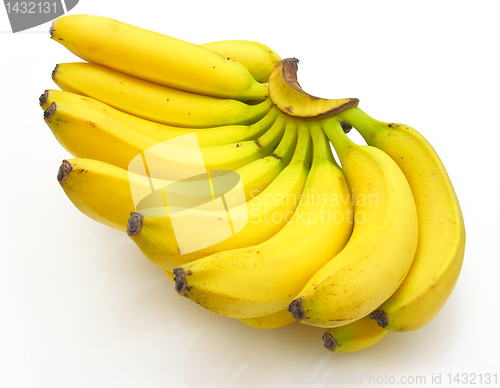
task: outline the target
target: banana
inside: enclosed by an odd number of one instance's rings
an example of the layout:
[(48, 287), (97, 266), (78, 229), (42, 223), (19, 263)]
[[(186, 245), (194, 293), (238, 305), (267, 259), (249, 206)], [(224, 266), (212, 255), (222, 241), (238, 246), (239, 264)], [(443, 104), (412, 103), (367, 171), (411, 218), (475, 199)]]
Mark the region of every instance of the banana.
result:
[[(292, 134), (288, 134), (288, 136), (283, 136), (282, 140), (273, 153), (263, 158), (254, 161), (243, 166), (236, 171), (241, 179), (245, 193), (245, 197), (247, 202), (259, 194), (270, 185), (289, 163), (292, 158), (294, 147), (291, 142)], [(281, 114), (278, 118), (287, 121), (285, 116)]]
[(173, 88), (199, 94), (223, 98), (238, 99), (244, 101), (265, 99), (268, 93), (267, 85), (258, 83), (244, 66), (209, 49), (112, 19), (91, 15), (67, 15), (54, 20), (50, 30), (51, 38), (84, 60), (105, 66), (129, 75)]
[(115, 108), (136, 116), (159, 123), (188, 128), (202, 128), (226, 125), (247, 125), (252, 124), (261, 119), (271, 109), (271, 101), (267, 99), (257, 104), (251, 105), (235, 100), (212, 97), (191, 93), (161, 85), (130, 76), (97, 64), (75, 62), (58, 64), (52, 74), (53, 81), (63, 90), (94, 98)]
[[(94, 159), (106, 162), (125, 169), (129, 168), (131, 161), (138, 155), (150, 153), (153, 146), (162, 146), (160, 141), (133, 130), (128, 126), (113, 120), (101, 110), (91, 109), (80, 104), (61, 102), (53, 102), (44, 112), (44, 119), (59, 143), (75, 157)], [(206, 167), (210, 169), (216, 169), (233, 170), (262, 157), (270, 153), (279, 140), (283, 130), (280, 126), (274, 126), (257, 139), (234, 143), (213, 146), (199, 147)], [(156, 160), (155, 165), (161, 162), (170, 163), (174, 157), (177, 166), (182, 170), (189, 169), (191, 153), (180, 146), (178, 152), (186, 152), (183, 156), (175, 155), (160, 155), (161, 160)], [(276, 115), (275, 113), (267, 113), (271, 117), (262, 119), (259, 125), (268, 126)], [(169, 179), (169, 172), (165, 171), (163, 179)], [(184, 168), (181, 159), (187, 160)]]
[[(194, 181), (192, 186), (173, 186), (176, 182), (149, 177), (131, 172), (111, 164), (96, 160), (80, 158), (64, 160), (58, 172), (58, 179), (67, 196), (78, 209), (91, 218), (103, 224), (119, 230), (126, 230), (130, 213), (157, 206), (157, 198), (149, 195), (153, 193), (152, 187), (163, 188), (162, 192), (167, 194), (176, 203), (202, 203), (207, 195), (199, 190), (200, 184)], [(258, 192), (264, 188), (267, 181), (274, 177), (289, 163), (295, 142), (295, 135), (291, 133), (283, 138), (276, 150), (271, 155), (253, 162), (236, 171), (243, 183), (244, 190), (247, 195), (246, 200), (250, 200)], [(224, 176), (211, 178), (214, 195), (219, 196), (225, 194), (224, 185), (219, 180), (224, 180)], [(247, 166), (251, 165), (262, 174), (267, 173), (271, 178), (265, 176), (258, 180), (259, 174)], [(132, 193), (141, 193), (145, 195), (136, 198)], [(146, 217), (145, 220), (154, 219), (156, 217)]]
[(247, 40), (226, 40), (201, 44), (200, 46), (210, 49), (228, 58), (235, 60), (245, 66), (252, 75), (256, 81), (263, 83), (269, 82), (269, 77), (272, 72), (274, 67), (281, 59), (279, 55), (267, 46), (261, 43)]
[(418, 230), (417, 214), (411, 190), (405, 177), (395, 162), (384, 152), (374, 147), (355, 145), (343, 132), (339, 121), (334, 117), (325, 123), (324, 129), (336, 150), (351, 190), (354, 207), (354, 229), (351, 237), (345, 248), (318, 271), (298, 294), (288, 308), (297, 320), (303, 323), (323, 327), (335, 327), (344, 325), (366, 316), (383, 303), (399, 286), (408, 272), (413, 260), (417, 246)]
[(52, 89), (47, 89), (39, 98), (41, 107), (45, 110), (54, 102), (76, 104), (80, 107), (73, 114), (79, 113), (82, 109), (86, 109), (86, 115), (85, 119), (99, 127), (107, 128), (106, 132), (121, 131), (124, 125), (129, 129), (161, 142), (173, 139), (173, 138), (195, 132), (199, 146), (210, 146), (234, 143), (256, 139), (267, 131), (277, 117), (276, 111), (271, 109), (262, 119), (251, 125), (231, 125), (199, 129), (175, 127), (146, 120), (136, 116), (128, 114), (92, 98), (69, 92)]
[(251, 247), (236, 249), (216, 254), (193, 261), (179, 268), (174, 269), (176, 288), (179, 294), (218, 314), (235, 318), (249, 318), (272, 314), (285, 309), (314, 273), (345, 246), (352, 231), (352, 224), (347, 220), (352, 207), (349, 201), (349, 190), (343, 174), (334, 159), (329, 143), (318, 122), (308, 125), (311, 131), (314, 151), (313, 161), (300, 202), (290, 220), (278, 233), (262, 243)]
[[(247, 247), (261, 243), (273, 236), (284, 227), (294, 212), (305, 184), (309, 170), (311, 147), (310, 137), (306, 128), (300, 128), (298, 135), (298, 144), (294, 155), (290, 163), (272, 182), (269, 186), (258, 195), (249, 201), (236, 207), (230, 207), (229, 213), (233, 225), (244, 225), (240, 231), (228, 238), (205, 247), (181, 254), (178, 247), (179, 232), (175, 233), (171, 217), (144, 217), (132, 216), (129, 225), (129, 236), (139, 247), (148, 259), (161, 268), (172, 270), (171, 263), (177, 263), (175, 267), (212, 254), (242, 247)], [(207, 235), (207, 224), (211, 225), (211, 229), (222, 229), (227, 220), (217, 213), (209, 212), (200, 212), (194, 225), (191, 212), (186, 215), (182, 214), (176, 214), (175, 222), (190, 222), (190, 227), (185, 229), (192, 235), (197, 235), (192, 244), (197, 244), (203, 235)], [(297, 140), (297, 129), (293, 123), (287, 123), (285, 136), (290, 136), (289, 148), (294, 148)]]
[(261, 317), (243, 318), (238, 320), (248, 326), (256, 328), (265, 329), (271, 329), (283, 327), (296, 322), (292, 315), (285, 309), (283, 309), (275, 313), (267, 315)]
[(367, 316), (362, 318), (349, 324), (338, 327), (327, 329), (322, 338), (323, 339), (325, 348), (332, 352), (339, 353), (347, 353), (359, 351), (367, 348), (379, 342), (388, 332), (379, 326)]
[(158, 141), (135, 131), (120, 123), (113, 125), (105, 114), (100, 111), (86, 108), (73, 103), (53, 102), (44, 112), (44, 120), (57, 140), (69, 153), (75, 157), (99, 160), (122, 168), (127, 169), (130, 162), (135, 156), (159, 143)]
[(390, 298), (370, 315), (384, 328), (391, 331), (411, 331), (423, 327), (435, 317), (447, 301), (454, 288), (459, 276), (464, 258), (465, 240), (465, 229), (463, 217), (458, 199), (448, 174), (440, 158), (429, 142), (417, 131), (406, 125), (382, 122), (375, 120), (359, 109), (344, 111), (340, 116), (359, 131), (369, 145), (379, 148), (391, 156), (405, 174), (414, 195), (419, 222), (419, 235), (417, 251), (411, 269), (401, 285)]
[(130, 174), (126, 171), (115, 166), (91, 159), (66, 159), (60, 166), (57, 178), (66, 195), (81, 212), (100, 223), (119, 230), (125, 231), (127, 226), (130, 212), (136, 211), (130, 188), (131, 183), (137, 187), (142, 187), (147, 191), (150, 187), (150, 181), (145, 177), (134, 174)]
[(235, 171), (243, 166), (272, 154), (283, 137), (285, 130), (285, 122), (283, 117), (278, 117), (269, 130), (257, 139), (242, 142), (208, 147), (198, 147), (195, 136), (179, 137), (138, 153), (134, 159), (130, 161), (128, 169), (134, 172), (151, 175), (160, 179), (179, 181), (215, 170)]
[[(249, 318), (243, 319), (238, 320), (248, 326), (256, 328), (265, 329), (270, 329), (279, 328), (297, 322), (293, 317), (288, 311), (284, 309), (276, 313), (260, 317)], [(164, 269), (165, 275), (173, 282), (175, 282), (175, 276), (172, 271)]]
[[(245, 191), (246, 201), (250, 200), (265, 188), (279, 173), (288, 163), (292, 156), (287, 145), (281, 143), (272, 154), (243, 166), (237, 170), (242, 180)], [(116, 119), (126, 126), (136, 129), (148, 136), (148, 124), (161, 125), (144, 120), (128, 114), (123, 118), (124, 113), (93, 99), (73, 93), (51, 89), (45, 91), (40, 97), (40, 104), (43, 109), (48, 109), (53, 102), (58, 101), (79, 104), (90, 109), (102, 110), (110, 116), (112, 120)], [(213, 133), (213, 138), (209, 132), (213, 129), (207, 129), (207, 132), (194, 129), (200, 146), (207, 146), (220, 145), (238, 142), (238, 136), (242, 136), (237, 126), (225, 126), (227, 127), (212, 128), (218, 132)], [(240, 141), (254, 140), (263, 135), (276, 120), (277, 116), (285, 117), (282, 113), (272, 109), (262, 120), (251, 126), (240, 128), (244, 132), (252, 133)], [(225, 132), (234, 130), (233, 135), (225, 137)], [(186, 134), (193, 133), (188, 129), (183, 129)], [(158, 140), (163, 140), (161, 136), (154, 136)], [(168, 140), (176, 136), (169, 136), (164, 140)], [(91, 120), (94, 124), (96, 120)], [(219, 143), (218, 139), (222, 139)]]

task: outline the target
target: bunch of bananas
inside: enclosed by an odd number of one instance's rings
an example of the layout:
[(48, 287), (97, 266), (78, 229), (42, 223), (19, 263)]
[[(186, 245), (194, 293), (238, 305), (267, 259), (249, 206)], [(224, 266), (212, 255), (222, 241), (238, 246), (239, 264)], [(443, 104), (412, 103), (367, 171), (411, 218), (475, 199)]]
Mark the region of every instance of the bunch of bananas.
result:
[[(40, 99), (45, 121), (60, 144), (75, 157), (62, 162), (57, 178), (68, 197), (79, 210), (96, 221), (126, 232), (151, 262), (160, 267), (175, 285), (176, 292), (209, 310), (257, 328), (277, 328), (295, 322), (326, 328), (323, 338), (326, 349), (336, 352), (353, 352), (375, 344), (389, 332), (408, 332), (422, 327), (434, 318), (449, 297), (459, 277), (464, 255), (465, 231), (461, 209), (448, 174), (435, 150), (421, 134), (407, 125), (377, 121), (358, 108), (358, 99), (323, 99), (304, 93), (297, 80), (298, 60), (282, 59), (269, 47), (252, 41), (225, 41), (196, 45), (103, 17), (72, 14), (55, 20), (50, 30), (51, 38), (85, 61), (57, 65), (51, 76), (60, 89), (47, 89)], [(357, 145), (346, 135), (354, 126), (368, 145)]]

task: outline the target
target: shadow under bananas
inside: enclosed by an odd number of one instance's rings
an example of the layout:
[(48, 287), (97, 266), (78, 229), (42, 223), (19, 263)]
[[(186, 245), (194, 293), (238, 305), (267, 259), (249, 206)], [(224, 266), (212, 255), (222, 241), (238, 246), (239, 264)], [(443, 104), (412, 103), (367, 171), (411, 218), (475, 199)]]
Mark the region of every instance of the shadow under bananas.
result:
[(162, 387), (175, 375), (188, 386), (215, 386), (219, 387), (272, 386), (318, 384), (334, 384), (335, 379), (339, 380), (359, 376), (382, 376), (391, 372), (397, 376), (415, 374), (415, 364), (429, 369), (438, 364), (443, 355), (437, 349), (451, 346), (458, 351), (452, 344), (459, 344), (454, 335), (459, 321), (457, 301), (458, 293), (452, 297), (442, 314), (427, 326), (415, 332), (407, 333), (390, 333), (377, 344), (360, 352), (345, 354), (334, 354), (324, 349), (322, 338), (324, 329), (296, 323), (277, 329), (258, 329), (247, 326), (237, 320), (220, 316), (202, 308), (191, 301), (178, 295), (172, 282), (168, 280), (160, 269), (149, 262), (133, 244), (113, 233), (111, 239), (117, 239), (114, 244), (109, 244), (110, 234), (103, 237), (111, 247), (108, 253), (109, 260), (102, 264), (102, 271), (111, 274), (112, 286), (121, 290), (120, 301), (112, 300), (115, 313), (119, 314), (117, 332), (140, 335), (153, 331), (158, 338), (157, 349), (151, 349), (157, 357), (157, 367), (149, 382)]

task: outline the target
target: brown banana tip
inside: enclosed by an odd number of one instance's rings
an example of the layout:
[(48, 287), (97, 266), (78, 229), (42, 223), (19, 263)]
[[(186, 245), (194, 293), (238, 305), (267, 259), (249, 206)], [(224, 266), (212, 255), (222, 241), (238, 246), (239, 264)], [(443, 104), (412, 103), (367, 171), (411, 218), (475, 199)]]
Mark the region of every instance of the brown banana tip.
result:
[(65, 181), (69, 175), (73, 168), (70, 162), (66, 160), (63, 160), (58, 172), (57, 177), (58, 182), (61, 183)]
[(54, 22), (52, 22), (50, 26), (49, 32), (50, 34), (50, 38), (53, 38), (53, 34), (55, 30), (54, 27)]
[(188, 288), (186, 277), (186, 273), (183, 268), (177, 268), (173, 269), (173, 271), (174, 276), (175, 275), (174, 279), (176, 291), (179, 293), (184, 293), (185, 291), (189, 291), (189, 286)]
[(57, 108), (56, 103), (54, 102), (52, 102), (50, 106), (44, 111), (44, 120), (49, 121), (55, 112)]
[(129, 236), (133, 236), (138, 234), (141, 231), (142, 227), (143, 218), (144, 218), (142, 214), (135, 212), (130, 212), (130, 217), (127, 224), (127, 233)]
[(346, 134), (350, 132), (353, 127), (349, 124), (345, 122), (342, 122), (340, 123), (343, 130)]
[(381, 310), (374, 310), (369, 316), (369, 318), (375, 320), (378, 324), (379, 326), (383, 328), (387, 327), (388, 323), (388, 315), (385, 311)]
[(294, 318), (299, 321), (303, 319), (304, 317), (304, 309), (303, 307), (301, 298), (299, 298), (292, 301), (287, 308), (288, 311), (291, 312)]
[(39, 103), (42, 108), (48, 100), (49, 92), (48, 90), (45, 90), (44, 93), (41, 94), (39, 98)]
[(51, 78), (54, 80), (55, 80), (55, 76), (57, 72), (59, 64), (57, 64), (53, 70), (51, 74)]
[(323, 336), (322, 338), (326, 349), (333, 352), (337, 347), (338, 346), (339, 346), (335, 338), (330, 334), (326, 332)]

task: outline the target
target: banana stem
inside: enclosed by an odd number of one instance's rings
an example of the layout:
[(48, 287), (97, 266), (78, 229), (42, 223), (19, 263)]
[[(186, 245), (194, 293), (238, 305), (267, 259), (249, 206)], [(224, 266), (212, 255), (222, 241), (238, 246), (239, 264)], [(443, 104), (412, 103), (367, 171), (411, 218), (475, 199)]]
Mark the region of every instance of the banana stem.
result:
[(341, 122), (337, 119), (326, 120), (323, 126), (323, 129), (330, 141), (333, 145), (338, 155), (342, 164), (344, 157), (344, 155), (348, 149), (351, 149), (357, 145), (349, 139), (345, 133), (342, 127)]
[(313, 162), (321, 160), (327, 160), (332, 163), (336, 163), (331, 150), (330, 144), (322, 128), (317, 125), (313, 125), (310, 130), (311, 131), (311, 135), (313, 142)]
[(269, 123), (269, 128), (271, 127), (272, 123), (274, 123), (280, 113), (280, 112), (277, 108), (273, 106), (269, 110), (265, 115), (264, 117), (252, 124), (247, 127), (253, 127), (263, 125), (268, 125)]
[[(288, 154), (288, 150), (295, 147), (297, 143), (297, 128), (293, 124), (289, 123), (285, 123), (285, 127), (284, 134), (280, 142), (276, 148), (270, 155), (281, 160)], [(288, 160), (292, 158), (290, 153), (290, 157)]]
[(285, 130), (285, 120), (281, 117), (277, 117), (276, 121), (273, 124), (270, 129), (257, 139), (255, 141), (256, 145), (261, 148), (266, 148), (271, 145), (276, 143), (283, 137)]
[(371, 138), (376, 134), (378, 125), (379, 126), (383, 124), (381, 122), (371, 117), (360, 109), (358, 108), (352, 108), (344, 111), (338, 114), (337, 117), (338, 119), (351, 125), (367, 140)]

